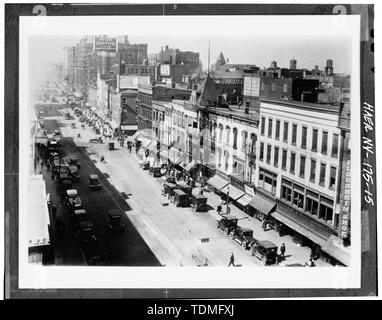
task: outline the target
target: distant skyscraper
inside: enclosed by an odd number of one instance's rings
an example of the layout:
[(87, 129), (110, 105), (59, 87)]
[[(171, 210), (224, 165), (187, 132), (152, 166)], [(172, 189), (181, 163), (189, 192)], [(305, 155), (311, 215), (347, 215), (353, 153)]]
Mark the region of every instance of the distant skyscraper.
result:
[(297, 69), (297, 60), (293, 58), (293, 59), (290, 60), (290, 69)]
[(334, 71), (333, 64), (333, 60), (329, 59), (326, 61), (325, 74), (328, 75), (333, 75)]

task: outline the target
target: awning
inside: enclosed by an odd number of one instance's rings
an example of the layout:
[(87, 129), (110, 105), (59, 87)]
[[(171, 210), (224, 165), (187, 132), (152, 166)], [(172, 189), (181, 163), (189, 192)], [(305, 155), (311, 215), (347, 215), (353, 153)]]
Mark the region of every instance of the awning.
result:
[(300, 221), (298, 222), (294, 220), (290, 217), (288, 217), (284, 215), (280, 212), (276, 211), (271, 214), (275, 219), (279, 221), (306, 237), (322, 247), (326, 244), (327, 240), (328, 239), (323, 237), (317, 234), (310, 230), (308, 226), (306, 226)]
[(249, 203), (250, 206), (264, 214), (267, 215), (273, 210), (276, 205), (276, 203), (272, 202), (265, 198), (257, 194), (254, 194), (254, 195)]
[(141, 143), (141, 147), (146, 148), (154, 141), (144, 138), (142, 138), (140, 139)]
[(227, 194), (228, 192), (228, 195), (231, 199), (236, 200), (241, 197), (245, 194), (245, 192), (230, 184), (231, 185), (228, 185), (222, 189), (221, 190), (222, 193)]
[(321, 250), (325, 252), (346, 266), (350, 266), (350, 251), (342, 245), (342, 240), (333, 235), (331, 235), (325, 245), (321, 247)]
[(185, 171), (189, 172), (196, 164), (196, 162), (197, 161), (193, 160), (186, 166)]
[(177, 165), (186, 158), (187, 154), (185, 153), (177, 154), (173, 154), (169, 153), (169, 160), (175, 165)]
[(206, 182), (215, 188), (215, 189), (220, 190), (226, 186), (228, 185), (229, 181), (225, 180), (225, 179), (218, 175), (216, 175), (211, 178), (211, 179)]
[(252, 196), (251, 196), (247, 194), (244, 195), (244, 196), (237, 200), (237, 202), (243, 206), (247, 206), (252, 199)]
[(163, 149), (160, 153), (160, 156), (166, 160), (169, 159), (169, 153), (167, 149), (164, 150)]
[(137, 139), (140, 134), (140, 131), (138, 131), (136, 132), (131, 136), (129, 138), (132, 140), (136, 139), (136, 137)]

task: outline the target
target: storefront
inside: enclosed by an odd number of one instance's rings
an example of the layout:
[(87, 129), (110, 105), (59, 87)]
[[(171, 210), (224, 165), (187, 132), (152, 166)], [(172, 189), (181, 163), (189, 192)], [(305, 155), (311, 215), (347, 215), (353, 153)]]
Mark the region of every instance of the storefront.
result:
[(276, 226), (275, 230), (279, 232), (280, 236), (288, 234), (293, 237), (294, 242), (302, 246), (306, 245), (313, 249), (317, 249), (324, 246), (331, 234), (330, 230), (324, 226), (320, 226), (317, 222), (307, 219), (307, 217), (303, 217), (302, 214), (295, 211), (280, 202), (279, 202), (276, 210), (271, 215), (271, 220), (273, 218)]
[(225, 187), (229, 184), (229, 181), (218, 174), (217, 174), (207, 181), (207, 183), (215, 189), (215, 191), (219, 191)]
[(343, 244), (343, 240), (333, 235), (330, 236), (325, 245), (321, 246), (321, 258), (326, 261), (333, 265), (350, 266), (350, 247), (345, 247)]
[(248, 204), (247, 213), (252, 216), (261, 221), (266, 220), (264, 219), (270, 220), (269, 218), (270, 214), (274, 211), (276, 207), (276, 203), (269, 200), (260, 195), (255, 193), (252, 198)]
[(230, 184), (229, 184), (220, 190), (224, 195), (228, 196), (231, 200), (236, 201), (240, 198), (245, 195), (245, 192), (232, 184), (231, 182)]

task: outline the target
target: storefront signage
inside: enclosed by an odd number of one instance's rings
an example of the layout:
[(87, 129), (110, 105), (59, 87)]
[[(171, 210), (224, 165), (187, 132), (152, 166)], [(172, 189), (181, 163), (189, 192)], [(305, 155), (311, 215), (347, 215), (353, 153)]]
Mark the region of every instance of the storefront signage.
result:
[(213, 79), (213, 83), (216, 84), (243, 84), (243, 79), (239, 78), (228, 78), (226, 79)]
[(115, 52), (116, 52), (117, 44), (117, 40), (116, 38), (98, 37), (96, 35), (94, 42), (94, 51)]
[(260, 93), (260, 77), (254, 77), (250, 76), (252, 77), (244, 77), (244, 96), (259, 97)]
[(342, 199), (341, 214), (340, 231), (339, 229), (340, 237), (341, 238), (348, 238), (349, 224), (350, 220), (351, 204), (351, 161), (348, 159), (346, 162), (345, 173), (345, 177), (344, 182)]
[(244, 185), (245, 189), (245, 192), (249, 195), (253, 197), (254, 197), (255, 193), (254, 194), (254, 190), (253, 188), (246, 185)]

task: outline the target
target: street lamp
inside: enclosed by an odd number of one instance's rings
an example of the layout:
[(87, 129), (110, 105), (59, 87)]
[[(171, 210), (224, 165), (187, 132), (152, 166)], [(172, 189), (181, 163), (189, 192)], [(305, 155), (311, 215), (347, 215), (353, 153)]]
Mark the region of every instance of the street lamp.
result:
[(229, 192), (230, 184), (228, 184), (227, 190), (227, 194), (226, 209), (226, 213), (229, 214)]

